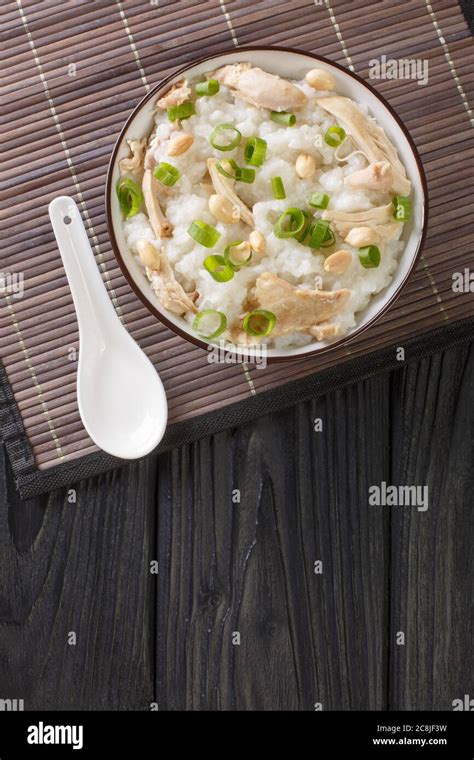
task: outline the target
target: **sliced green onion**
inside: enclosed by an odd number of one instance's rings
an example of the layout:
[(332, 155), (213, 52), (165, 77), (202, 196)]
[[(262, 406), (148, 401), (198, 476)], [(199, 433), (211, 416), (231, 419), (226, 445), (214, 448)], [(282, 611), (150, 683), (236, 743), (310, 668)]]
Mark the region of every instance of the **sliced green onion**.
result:
[(287, 112), (283, 111), (270, 111), (270, 119), (279, 124), (290, 127), (294, 126), (296, 122), (296, 117), (294, 113)]
[(223, 123), (216, 126), (210, 136), (210, 144), (216, 149), (224, 152), (232, 150), (238, 146), (241, 140), (241, 133), (235, 126), (229, 123)]
[(345, 140), (346, 136), (346, 132), (342, 127), (338, 126), (331, 126), (327, 131), (324, 137), (325, 142), (332, 147), (337, 147)]
[(225, 260), (223, 256), (219, 255), (209, 255), (203, 262), (205, 268), (217, 282), (226, 282), (233, 278), (234, 274), (234, 270)]
[(173, 122), (177, 120), (182, 120), (186, 119), (195, 114), (195, 106), (193, 102), (189, 101), (186, 101), (178, 105), (169, 107), (167, 110), (167, 115), (170, 122)]
[(375, 268), (379, 266), (381, 258), (380, 250), (376, 245), (370, 245), (359, 249), (359, 260), (361, 264), (364, 268)]
[(235, 179), (240, 168), (234, 159), (226, 159), (223, 161), (217, 161), (216, 166), (217, 170), (226, 178)]
[(322, 247), (325, 248), (329, 247), (335, 244), (336, 241), (335, 236), (333, 231), (330, 227), (327, 234), (327, 235), (324, 241), (323, 242)]
[(275, 237), (283, 239), (293, 237), (300, 233), (304, 226), (305, 220), (304, 212), (300, 209), (296, 208), (288, 208), (278, 219), (274, 226), (273, 230)]
[(249, 246), (249, 252), (244, 258), (244, 251), (234, 250), (231, 249), (235, 249), (243, 243), (242, 239), (231, 243), (224, 250), (224, 261), (235, 270), (237, 270), (244, 266), (247, 266), (250, 262), (252, 258), (252, 251)]
[(141, 188), (130, 178), (123, 178), (118, 181), (116, 190), (122, 214), (127, 218), (131, 217), (138, 213), (144, 200)]
[(320, 192), (316, 192), (318, 193), (313, 193), (311, 197), (308, 202), (308, 205), (320, 209), (326, 209), (329, 203), (330, 198), (327, 194)]
[(332, 245), (335, 241), (335, 237), (328, 220), (318, 219), (316, 223), (312, 224), (310, 230), (310, 237), (309, 246), (316, 249), (328, 247)]
[(287, 198), (282, 178), (278, 176), (271, 178), (271, 185), (274, 198), (278, 200)]
[(177, 182), (181, 176), (180, 172), (177, 168), (170, 164), (165, 162), (160, 162), (155, 168), (153, 172), (154, 177), (162, 184), (169, 187), (173, 186)]
[(195, 89), (196, 95), (201, 97), (204, 96), (212, 96), (218, 93), (220, 89), (220, 86), (218, 81), (214, 79), (209, 79), (208, 81), (202, 82), (196, 84)]
[[(193, 329), (200, 334), (200, 337), (209, 340), (217, 338), (224, 332), (227, 327), (227, 318), (224, 313), (216, 310), (209, 309), (197, 313), (192, 325)], [(217, 326), (214, 330), (213, 328), (218, 319)]]
[(187, 231), (188, 235), (197, 242), (208, 248), (214, 247), (221, 235), (217, 229), (200, 220), (196, 220), (192, 222)]
[(276, 320), (275, 314), (266, 310), (255, 310), (245, 315), (243, 322), (243, 328), (248, 335), (258, 337), (265, 337), (269, 335), (275, 326)]
[(310, 222), (310, 217), (307, 212), (303, 210), (303, 214), (305, 218), (305, 221), (303, 227), (300, 232), (294, 235), (295, 239), (302, 244), (303, 244), (306, 239), (309, 232)]
[(409, 197), (395, 196), (393, 200), (393, 204), (395, 209), (394, 214), (394, 218), (399, 221), (408, 221), (411, 216), (411, 201)]
[(224, 176), (231, 179), (248, 183), (252, 183), (255, 179), (255, 170), (238, 166), (234, 159), (227, 159), (224, 161), (217, 161), (216, 166), (217, 170)]
[(246, 163), (255, 166), (261, 166), (264, 162), (266, 157), (267, 147), (266, 141), (258, 137), (252, 137), (248, 139), (244, 149), (244, 159)]
[(243, 167), (239, 167), (238, 172), (236, 178), (239, 181), (244, 182), (250, 184), (254, 182), (255, 178), (255, 170)]

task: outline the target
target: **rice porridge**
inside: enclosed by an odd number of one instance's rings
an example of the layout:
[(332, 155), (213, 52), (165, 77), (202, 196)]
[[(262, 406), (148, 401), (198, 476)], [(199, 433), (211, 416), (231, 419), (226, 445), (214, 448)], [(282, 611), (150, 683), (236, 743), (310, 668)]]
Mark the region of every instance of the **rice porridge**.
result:
[(303, 346), (315, 340), (333, 342), (357, 325), (358, 313), (366, 307), (373, 295), (388, 287), (403, 249), (402, 230), (410, 215), (411, 184), (391, 142), (362, 104), (336, 94), (334, 78), (321, 68), (308, 71), (303, 81), (287, 81), (242, 62), (212, 71), (201, 81), (181, 80), (156, 102), (154, 131), (129, 141), (130, 156), (120, 161), (120, 177), (117, 187), (127, 245), (139, 261), (163, 308), (185, 319), (188, 331), (209, 342), (222, 338), (240, 345), (263, 343), (279, 349)]

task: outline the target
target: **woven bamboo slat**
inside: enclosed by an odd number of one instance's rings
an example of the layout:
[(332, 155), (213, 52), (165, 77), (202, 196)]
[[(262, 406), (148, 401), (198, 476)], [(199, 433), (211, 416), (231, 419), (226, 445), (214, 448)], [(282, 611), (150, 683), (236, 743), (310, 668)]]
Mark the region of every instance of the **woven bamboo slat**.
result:
[[(452, 292), (452, 272), (463, 271), (472, 261), (472, 215), (468, 200), (473, 194), (472, 159), (474, 155), (473, 118), (469, 107), (474, 91), (474, 58), (467, 24), (452, 0), (356, 1), (334, 0), (320, 4), (311, 0), (160, 1), (157, 6), (145, 1), (17, 0), (3, 3), (0, 21), (1, 59), (3, 68), (1, 121), (4, 151), (1, 174), (0, 230), (2, 234), (2, 271), (24, 273), (24, 298), (9, 297), (0, 314), (2, 359), (39, 469), (47, 469), (96, 451), (81, 425), (75, 396), (76, 364), (69, 352), (79, 346), (73, 304), (47, 216), (47, 203), (59, 193), (73, 194), (89, 214), (88, 228), (101, 272), (121, 318), (160, 371), (170, 403), (170, 424), (199, 416), (386, 346), (401, 345), (410, 338), (473, 315), (473, 294)], [(396, 305), (375, 326), (352, 342), (327, 355), (267, 367), (209, 364), (205, 352), (176, 336), (154, 319), (134, 296), (118, 268), (108, 240), (103, 201), (105, 175), (113, 143), (126, 116), (150, 86), (177, 67), (209, 53), (231, 49), (236, 45), (278, 44), (318, 52), (369, 78), (371, 58), (416, 57), (429, 62), (429, 84), (420, 87), (414, 80), (370, 80), (402, 117), (420, 151), (429, 183), (431, 214), (429, 233), (420, 264)], [(75, 76), (69, 76), (69, 64), (76, 64)]]

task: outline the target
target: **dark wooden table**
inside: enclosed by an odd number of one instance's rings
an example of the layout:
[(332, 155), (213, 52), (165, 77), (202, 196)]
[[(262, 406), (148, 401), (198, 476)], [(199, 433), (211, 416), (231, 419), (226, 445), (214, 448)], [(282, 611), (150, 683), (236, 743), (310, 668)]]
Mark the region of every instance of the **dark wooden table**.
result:
[[(156, 702), (161, 710), (256, 709), (313, 710), (318, 702), (324, 710), (451, 709), (453, 700), (474, 693), (472, 679), (472, 522), (474, 442), (474, 348), (463, 346), (288, 410), (86, 482), (22, 504), (17, 497), (4, 451), (0, 468), (0, 697), (24, 698), (26, 709), (148, 709)], [(368, 506), (368, 487), (381, 482), (429, 486), (429, 508)], [(322, 419), (322, 431), (315, 431), (314, 419)]]

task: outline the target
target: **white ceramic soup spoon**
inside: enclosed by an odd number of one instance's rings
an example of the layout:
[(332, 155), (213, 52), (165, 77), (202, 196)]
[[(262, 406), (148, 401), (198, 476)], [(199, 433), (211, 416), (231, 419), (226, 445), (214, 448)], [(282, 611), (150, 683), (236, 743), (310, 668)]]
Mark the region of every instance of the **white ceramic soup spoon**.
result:
[(134, 459), (144, 456), (155, 448), (163, 436), (167, 420), (167, 401), (162, 383), (152, 364), (121, 323), (110, 300), (100, 274), (77, 205), (71, 197), (60, 196), (49, 204), (49, 214), (70, 287), (78, 319), (80, 345), (77, 384), (77, 393), (80, 416), (87, 432), (97, 446), (113, 456), (125, 459)]

